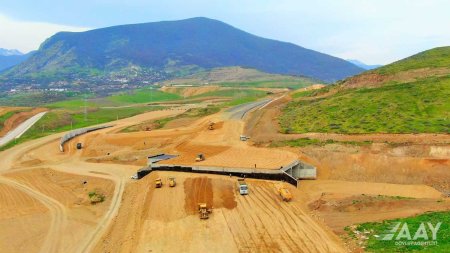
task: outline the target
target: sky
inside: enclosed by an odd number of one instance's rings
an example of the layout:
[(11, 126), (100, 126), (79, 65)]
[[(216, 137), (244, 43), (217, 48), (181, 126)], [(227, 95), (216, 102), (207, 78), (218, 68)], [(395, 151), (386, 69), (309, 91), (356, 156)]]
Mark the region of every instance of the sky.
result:
[(450, 46), (450, 0), (322, 0), (318, 1), (288, 0), (155, 0), (18, 0), (1, 0), (0, 5), (0, 48), (15, 49), (25, 52), (38, 49), (39, 45), (47, 38), (59, 31), (80, 31), (123, 24), (140, 23), (167, 20), (176, 20), (194, 17), (206, 17), (220, 20), (240, 29), (259, 36), (288, 42), (345, 59), (356, 59), (368, 64), (387, 64), (425, 50), (439, 46)]

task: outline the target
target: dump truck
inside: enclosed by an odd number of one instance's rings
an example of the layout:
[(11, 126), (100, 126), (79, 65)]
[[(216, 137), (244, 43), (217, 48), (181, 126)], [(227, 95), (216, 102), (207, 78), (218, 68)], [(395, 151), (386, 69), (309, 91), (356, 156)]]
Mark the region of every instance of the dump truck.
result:
[(288, 202), (292, 199), (292, 195), (288, 189), (284, 187), (282, 187), (278, 189), (278, 191), (283, 201)]
[(157, 178), (155, 181), (155, 188), (161, 188), (163, 184), (162, 185), (162, 181), (161, 178)]
[(237, 181), (237, 188), (241, 196), (242, 195), (247, 195), (248, 193), (248, 187), (247, 183), (246, 183), (244, 178), (238, 178)]
[(205, 156), (202, 154), (198, 154), (196, 158), (196, 162), (204, 161), (205, 160)]
[(216, 123), (212, 122), (209, 122), (208, 127), (209, 130), (214, 130), (214, 124)]
[(208, 219), (209, 217), (209, 215), (212, 211), (212, 209), (208, 209), (206, 203), (199, 203), (198, 206), (198, 208), (200, 219)]
[(78, 143), (77, 142), (76, 147), (78, 150), (82, 149), (82, 145), (83, 147), (82, 143)]
[(176, 183), (176, 182), (174, 177), (170, 177), (168, 178), (169, 184), (170, 187), (175, 187)]

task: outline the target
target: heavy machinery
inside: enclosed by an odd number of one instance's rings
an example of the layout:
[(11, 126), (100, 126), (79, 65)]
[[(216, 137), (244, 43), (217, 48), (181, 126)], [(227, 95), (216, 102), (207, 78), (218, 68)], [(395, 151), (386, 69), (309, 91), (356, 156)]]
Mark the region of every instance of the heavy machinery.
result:
[(247, 183), (246, 183), (244, 178), (238, 178), (237, 181), (237, 188), (241, 196), (242, 195), (247, 195), (248, 193), (248, 187)]
[(155, 188), (161, 188), (163, 184), (162, 185), (162, 181), (161, 178), (157, 178), (155, 181)]
[(250, 139), (250, 137), (244, 135), (240, 135), (240, 140), (242, 141), (246, 141)]
[(209, 130), (214, 130), (214, 127), (215, 123), (213, 122), (209, 122), (208, 127)]
[(200, 217), (200, 219), (208, 219), (209, 217), (209, 215), (212, 211), (212, 209), (208, 209), (206, 203), (199, 203), (198, 205), (198, 209)]
[(205, 159), (205, 158), (204, 154), (198, 154), (195, 160), (197, 162), (204, 161)]
[(176, 183), (176, 182), (174, 177), (170, 177), (168, 178), (169, 184), (170, 187), (175, 187)]
[(288, 189), (284, 187), (280, 187), (279, 189), (278, 187), (278, 191), (283, 201), (288, 202), (292, 199), (292, 195)]

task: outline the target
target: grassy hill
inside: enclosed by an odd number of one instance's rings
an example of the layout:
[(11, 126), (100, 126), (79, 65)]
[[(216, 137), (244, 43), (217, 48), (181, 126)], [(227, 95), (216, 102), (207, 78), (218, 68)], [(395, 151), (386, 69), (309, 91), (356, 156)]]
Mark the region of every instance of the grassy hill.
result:
[(450, 47), (439, 47), (419, 53), (410, 57), (401, 60), (385, 66), (348, 78), (340, 83), (339, 88), (343, 89), (369, 87), (379, 87), (387, 84), (413, 82), (428, 77), (434, 76), (438, 77), (450, 74)]
[(246, 68), (235, 66), (237, 67), (229, 67), (215, 68), (211, 70), (204, 71), (181, 78), (172, 79), (162, 82), (163, 85), (200, 85), (211, 84), (229, 87), (254, 87), (277, 88), (289, 88), (296, 89), (308, 86), (314, 83), (321, 82), (307, 77), (283, 75), (266, 73), (252, 68)]
[(425, 51), (407, 58), (401, 60), (385, 66), (373, 70), (374, 73), (385, 74), (393, 74), (405, 71), (420, 69), (425, 68), (431, 69), (438, 68), (450, 68), (450, 46), (446, 47), (440, 47)]
[[(449, 60), (450, 47), (432, 49), (378, 69), (366, 72), (357, 77), (352, 78), (340, 84), (324, 88), (324, 92), (316, 91), (296, 94), (296, 98), (283, 109), (283, 115), (279, 118), (282, 131), (288, 133), (323, 132), (342, 133), (420, 133), (424, 132), (437, 133), (450, 133), (450, 70), (450, 65), (446, 65)], [(373, 77), (374, 74), (392, 77), (401, 78), (396, 80), (389, 79), (372, 79), (362, 77)], [(414, 74), (414, 79), (410, 74), (412, 70)], [(437, 71), (423, 71), (424, 69)], [(314, 97), (319, 94), (323, 96)]]

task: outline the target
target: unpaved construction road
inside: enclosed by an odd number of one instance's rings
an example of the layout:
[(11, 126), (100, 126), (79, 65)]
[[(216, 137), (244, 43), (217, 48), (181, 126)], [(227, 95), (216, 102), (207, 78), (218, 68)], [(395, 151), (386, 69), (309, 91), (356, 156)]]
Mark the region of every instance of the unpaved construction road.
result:
[[(140, 180), (131, 180), (130, 176), (146, 164), (147, 155), (165, 153), (180, 155), (173, 161), (194, 165), (196, 153), (205, 153), (207, 159), (200, 163), (206, 165), (254, 168), (255, 163), (261, 168), (276, 168), (295, 159), (306, 157), (295, 150), (254, 147), (238, 139), (244, 130), (245, 122), (241, 120), (246, 113), (270, 101), (266, 100), (241, 106), (230, 111), (208, 116), (179, 127), (149, 131), (122, 133), (122, 129), (160, 118), (171, 117), (185, 111), (190, 107), (183, 107), (172, 110), (155, 111), (113, 122), (114, 127), (93, 132), (77, 137), (66, 143), (66, 153), (60, 153), (58, 146), (61, 133), (24, 143), (0, 153), (0, 252), (228, 252), (345, 252), (349, 250), (337, 234), (341, 226), (352, 224), (352, 217), (363, 217), (355, 220), (361, 222), (386, 218), (375, 213), (374, 208), (397, 208), (389, 213), (399, 217), (412, 214), (405, 209), (401, 209), (392, 198), (380, 199), (376, 195), (416, 198), (424, 206), (416, 211), (445, 210), (449, 201), (435, 188), (422, 184), (371, 183), (369, 178), (364, 182), (348, 182), (344, 176), (338, 180), (322, 180), (301, 182), (299, 188), (284, 184), (294, 195), (293, 201), (287, 203), (282, 201), (276, 191), (278, 182), (248, 179), (250, 194), (246, 196), (239, 195), (236, 189), (236, 179), (225, 176), (183, 173), (155, 172)], [(204, 202), (214, 210), (208, 220), (200, 220), (196, 209), (199, 202)], [(369, 202), (360, 211), (343, 205), (356, 198)], [(91, 204), (88, 196), (92, 191), (106, 196), (104, 203)], [(173, 188), (167, 187), (168, 176), (176, 176), (177, 186)], [(154, 188), (155, 177), (162, 177), (165, 186), (159, 189)], [(343, 200), (342, 209), (329, 209), (339, 202)], [(79, 142), (84, 144), (83, 150), (77, 150), (74, 145)], [(216, 122), (214, 130), (207, 130), (210, 121)], [(410, 207), (415, 202), (403, 202)], [(348, 170), (346, 164), (339, 168)], [(364, 200), (360, 193), (368, 195)], [(443, 204), (436, 207), (437, 200)]]

